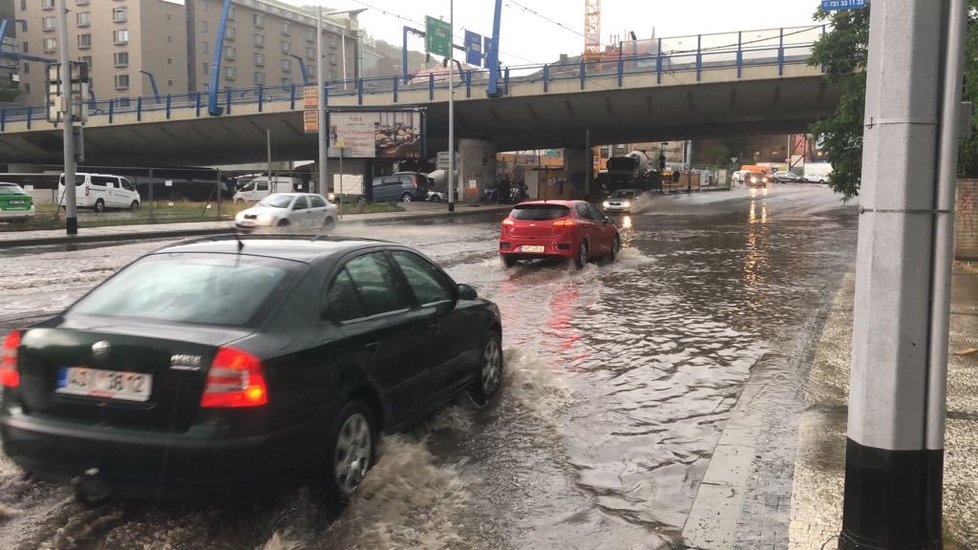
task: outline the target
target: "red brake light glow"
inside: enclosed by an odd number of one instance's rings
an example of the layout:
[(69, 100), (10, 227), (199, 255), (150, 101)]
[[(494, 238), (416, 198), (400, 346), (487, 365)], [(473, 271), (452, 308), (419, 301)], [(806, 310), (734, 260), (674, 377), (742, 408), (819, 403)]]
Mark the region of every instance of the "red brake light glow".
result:
[(267, 390), (261, 361), (255, 356), (244, 351), (229, 347), (220, 347), (209, 369), (205, 388), (201, 400), (201, 407), (219, 408), (260, 406), (267, 404)]
[(501, 222), (503, 226), (512, 226), (516, 225), (514, 220), (510, 218), (506, 218)]
[(573, 219), (565, 217), (565, 218), (558, 219), (553, 222), (553, 228), (563, 228), (572, 227), (577, 225)]
[(17, 369), (17, 356), (21, 338), (21, 331), (16, 330), (9, 333), (4, 340), (2, 350), (0, 350), (0, 385), (7, 387), (14, 388), (19, 386), (19, 373)]

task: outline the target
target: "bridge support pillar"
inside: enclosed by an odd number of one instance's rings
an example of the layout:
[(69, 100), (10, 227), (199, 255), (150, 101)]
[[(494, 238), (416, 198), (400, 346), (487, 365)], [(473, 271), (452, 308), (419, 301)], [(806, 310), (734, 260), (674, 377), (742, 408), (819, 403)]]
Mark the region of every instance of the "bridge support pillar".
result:
[(457, 170), (458, 175), (456, 201), (461, 202), (470, 202), (477, 201), (485, 189), (493, 185), (496, 172), (496, 146), (493, 142), (477, 139), (460, 139), (458, 146), (461, 162)]
[(589, 164), (588, 149), (584, 148), (569, 148), (564, 150), (564, 170), (566, 174), (566, 182), (560, 198), (569, 199), (587, 199), (588, 193), (587, 184), (589, 180), (587, 172), (590, 168)]

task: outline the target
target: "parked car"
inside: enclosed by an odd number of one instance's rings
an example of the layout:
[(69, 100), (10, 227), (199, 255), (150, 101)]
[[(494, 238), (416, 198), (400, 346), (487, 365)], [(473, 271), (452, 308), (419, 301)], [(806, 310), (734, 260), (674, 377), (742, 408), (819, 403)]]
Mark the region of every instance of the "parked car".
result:
[(0, 182), (0, 221), (9, 221), (22, 222), (27, 221), (35, 216), (35, 209), (32, 196), (19, 185), (15, 183), (7, 182)]
[(803, 178), (792, 172), (788, 171), (777, 171), (772, 176), (773, 181), (779, 183), (800, 183), (804, 181)]
[(379, 241), (232, 236), (208, 238), (177, 244), (143, 256), (99, 285), (56, 317), (6, 336), (0, 349), (0, 436), (6, 456), (39, 478), (74, 479), (77, 497), (85, 502), (101, 501), (112, 495), (191, 500), (273, 494), (306, 482), (321, 487), (331, 505), (339, 508), (352, 496), (376, 459), (379, 432), (393, 432), (408, 427), (464, 392), (483, 404), (499, 389), (503, 370), (500, 310), (467, 285), (458, 284), (432, 261), (408, 247)]
[(635, 202), (644, 192), (640, 189), (620, 189), (615, 191), (604, 201), (602, 205), (605, 211), (610, 212), (630, 212)]
[(335, 226), (338, 215), (338, 209), (336, 205), (326, 200), (322, 195), (306, 193), (277, 193), (266, 197), (257, 204), (238, 213), (235, 217), (235, 226), (239, 231), (246, 232), (272, 228), (285, 228), (297, 230), (329, 230)]
[(621, 241), (617, 228), (597, 207), (585, 201), (531, 201), (518, 204), (502, 223), (499, 245), (499, 253), (506, 267), (512, 267), (520, 260), (560, 257), (572, 259), (580, 269), (593, 258), (607, 257), (613, 260), (620, 251)]
[(264, 175), (253, 179), (241, 186), (233, 195), (232, 200), (236, 203), (253, 202), (260, 201), (272, 194), (279, 193), (289, 193), (300, 189), (303, 181), (299, 178), (280, 176), (274, 176), (270, 179)]
[[(102, 212), (108, 208), (137, 210), (142, 202), (141, 196), (127, 178), (108, 174), (76, 173), (75, 178), (75, 186), (76, 206), (80, 208), (90, 208), (96, 212)], [(66, 207), (66, 197), (65, 178), (63, 173), (59, 178), (58, 191), (59, 206)]]
[(443, 202), (447, 201), (447, 192), (431, 190), (429, 190), (428, 196), (427, 200), (433, 202)]
[(379, 176), (374, 178), (372, 184), (373, 200), (377, 202), (392, 201), (410, 202), (415, 200), (422, 201), (427, 200), (430, 187), (430, 180), (425, 174), (412, 172), (400, 172), (387, 176)]

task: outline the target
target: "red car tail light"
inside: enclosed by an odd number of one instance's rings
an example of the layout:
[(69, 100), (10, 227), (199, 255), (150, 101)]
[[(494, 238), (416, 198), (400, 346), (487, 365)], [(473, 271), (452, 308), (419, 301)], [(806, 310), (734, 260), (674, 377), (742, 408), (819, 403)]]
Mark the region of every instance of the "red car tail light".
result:
[(244, 407), (267, 405), (267, 389), (261, 361), (255, 355), (230, 347), (220, 347), (213, 360), (207, 376), (206, 385), (199, 406), (213, 408)]
[(8, 334), (4, 340), (2, 348), (0, 351), (0, 385), (7, 387), (14, 388), (19, 386), (19, 373), (17, 369), (17, 357), (21, 339), (21, 331), (15, 330)]
[(553, 222), (553, 227), (556, 228), (562, 228), (560, 229), (576, 226), (577, 224), (572, 218), (564, 218), (558, 219)]

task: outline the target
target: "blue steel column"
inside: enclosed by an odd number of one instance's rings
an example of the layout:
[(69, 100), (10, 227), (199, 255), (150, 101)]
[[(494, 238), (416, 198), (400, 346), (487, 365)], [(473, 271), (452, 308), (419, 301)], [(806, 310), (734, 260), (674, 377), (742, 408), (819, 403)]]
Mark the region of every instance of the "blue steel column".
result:
[(489, 72), (489, 79), (487, 93), (488, 97), (496, 97), (500, 95), (498, 87), (499, 71), (499, 58), (498, 54), (499, 50), (500, 24), (501, 16), (502, 0), (495, 0), (495, 7), (491, 45), (487, 57), (487, 61)]
[(218, 116), (222, 114), (222, 110), (218, 104), (218, 88), (220, 80), (220, 69), (221, 59), (223, 55), (223, 45), (228, 18), (231, 6), (231, 0), (224, 0), (220, 22), (218, 28), (215, 48), (210, 71), (210, 78), (208, 86), (209, 99), (208, 100), (208, 113), (212, 116)]

